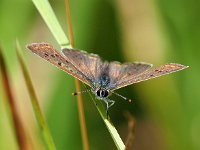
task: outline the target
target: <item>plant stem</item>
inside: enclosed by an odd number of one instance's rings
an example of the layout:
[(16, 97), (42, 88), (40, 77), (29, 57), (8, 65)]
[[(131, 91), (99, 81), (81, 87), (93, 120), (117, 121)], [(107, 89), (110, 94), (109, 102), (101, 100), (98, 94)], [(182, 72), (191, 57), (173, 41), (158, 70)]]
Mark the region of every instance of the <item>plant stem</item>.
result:
[(16, 45), (17, 45), (16, 51), (17, 53), (17, 57), (21, 67), (24, 77), (28, 91), (30, 96), (33, 109), (37, 122), (41, 130), (43, 137), (45, 143), (48, 150), (56, 150), (56, 148), (51, 135), (44, 117), (40, 108), (37, 96), (35, 91), (29, 74), (26, 66), (21, 54), (20, 55), (19, 49), (20, 51), (20, 47), (17, 41)]
[[(89, 148), (88, 139), (86, 126), (84, 114), (84, 109), (81, 95), (82, 94), (78, 94), (77, 96), (78, 104), (79, 118), (80, 118), (81, 132), (82, 138), (84, 150), (89, 150)], [(79, 80), (75, 79), (76, 90), (78, 91), (82, 90), (80, 88), (80, 84)]]
[[(87, 130), (85, 120), (84, 109), (83, 104), (83, 100), (81, 94), (79, 94), (78, 96), (77, 94), (78, 107), (79, 115), (81, 130), (82, 139), (84, 150), (89, 150), (88, 138), (87, 134)], [(70, 11), (69, 4), (68, 0), (65, 0), (66, 8), (67, 23), (68, 27), (70, 42), (73, 49), (74, 47), (74, 42), (72, 26), (70, 16)], [(80, 84), (79, 80), (75, 79), (76, 92), (77, 91), (81, 91)]]
[(9, 107), (11, 112), (11, 116), (13, 121), (15, 133), (18, 145), (21, 150), (26, 150), (28, 149), (27, 136), (26, 136), (24, 128), (19, 116), (15, 103), (16, 101), (13, 95), (9, 81), (9, 79), (7, 71), (5, 62), (1, 49), (0, 50), (0, 73), (2, 77), (3, 84), (8, 101)]
[(48, 27), (52, 33), (56, 33), (54, 34), (53, 34), (56, 40), (62, 48), (63, 47), (70, 46), (69, 40), (68, 39), (64, 33), (64, 32), (59, 23), (55, 15), (49, 2), (47, 1), (49, 0), (32, 0), (32, 1), (35, 5), (38, 10), (46, 23)]

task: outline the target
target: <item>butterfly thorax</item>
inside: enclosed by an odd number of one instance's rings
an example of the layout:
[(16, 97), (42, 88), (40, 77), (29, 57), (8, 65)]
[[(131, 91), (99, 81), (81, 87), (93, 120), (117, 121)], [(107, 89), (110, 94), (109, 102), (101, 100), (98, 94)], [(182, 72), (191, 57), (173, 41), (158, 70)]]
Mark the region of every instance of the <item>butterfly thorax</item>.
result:
[(105, 88), (108, 87), (109, 82), (110, 84), (110, 79), (108, 75), (107, 74), (104, 74), (100, 75), (98, 79), (98, 83), (101, 87)]
[(108, 89), (110, 82), (110, 78), (107, 76), (109, 75), (103, 74), (101, 75), (97, 78), (97, 80), (95, 84), (95, 91), (94, 89), (95, 95), (98, 96), (96, 97), (101, 99), (107, 97), (108, 97), (109, 93), (109, 89)]

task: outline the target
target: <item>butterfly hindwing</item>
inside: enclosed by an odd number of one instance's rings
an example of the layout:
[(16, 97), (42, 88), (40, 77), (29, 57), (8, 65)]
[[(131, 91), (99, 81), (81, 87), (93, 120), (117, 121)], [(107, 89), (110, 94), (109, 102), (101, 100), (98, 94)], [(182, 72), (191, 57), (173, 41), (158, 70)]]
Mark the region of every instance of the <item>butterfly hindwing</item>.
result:
[(90, 86), (91, 85), (90, 81), (87, 76), (86, 77), (83, 73), (76, 69), (71, 62), (67, 60), (59, 53), (57, 51), (54, 47), (47, 43), (34, 43), (27, 45), (27, 48), (37, 55), (41, 57), (62, 70), (73, 76)]
[(109, 75), (111, 79), (111, 87), (110, 87), (111, 89), (115, 87), (116, 87), (117, 84), (124, 80), (127, 80), (144, 72), (152, 67), (152, 64), (145, 63), (141, 62), (129, 63), (122, 64), (118, 62), (110, 62), (109, 67)]

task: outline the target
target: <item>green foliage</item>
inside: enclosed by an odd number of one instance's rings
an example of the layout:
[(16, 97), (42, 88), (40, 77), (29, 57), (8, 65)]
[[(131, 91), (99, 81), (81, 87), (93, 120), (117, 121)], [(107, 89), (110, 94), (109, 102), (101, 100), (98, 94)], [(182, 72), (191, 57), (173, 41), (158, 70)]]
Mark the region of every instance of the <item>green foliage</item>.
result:
[[(155, 149), (178, 150), (199, 149), (200, 128), (200, 115), (199, 111), (200, 101), (199, 84), (200, 86), (199, 71), (200, 62), (199, 60), (200, 38), (199, 17), (200, 5), (198, 1), (162, 0), (158, 0), (151, 4), (159, 17), (159, 21), (156, 25), (161, 28), (160, 33), (167, 46), (159, 51), (165, 50), (165, 57), (158, 58), (160, 63), (171, 62), (177, 62), (191, 67), (186, 70), (182, 71), (175, 74), (125, 88), (118, 92), (134, 100), (134, 104), (129, 104), (116, 97), (111, 97), (117, 102), (110, 110), (110, 115), (124, 142), (126, 140), (127, 132), (123, 112), (127, 109), (133, 113), (134, 112), (137, 122), (135, 148), (140, 149)], [(139, 59), (135, 49), (125, 49), (122, 43), (129, 39), (124, 38), (122, 22), (121, 21), (120, 8), (115, 1), (101, 0), (86, 0), (84, 1), (70, 1), (71, 16), (75, 42), (75, 47), (85, 50), (89, 52), (97, 53), (105, 59), (123, 61), (128, 57), (131, 62), (129, 55), (134, 55), (135, 60), (150, 62), (144, 59), (148, 54), (157, 59), (157, 53), (145, 51)], [(73, 78), (69, 76), (31, 54), (24, 48), (24, 52), (27, 56), (32, 78), (42, 82), (35, 81), (36, 92), (38, 92), (39, 99), (45, 99), (48, 101), (41, 102), (57, 149), (80, 149), (82, 148), (77, 109), (76, 102), (76, 98), (70, 95), (75, 90)], [(13, 90), (19, 92), (16, 94), (25, 93), (19, 81), (22, 81), (18, 74), (19, 67), (17, 67), (14, 43), (17, 36), (24, 47), (27, 43), (45, 41), (55, 45), (57, 44), (31, 1), (23, 0), (13, 1), (1, 0), (0, 5), (0, 43), (6, 58), (13, 85)], [(115, 146), (103, 122), (89, 96), (85, 94), (84, 103), (90, 148), (93, 149), (115, 149)], [(0, 94), (0, 149), (17, 149), (15, 140), (13, 137), (12, 128), (7, 113), (7, 107), (4, 94)], [(67, 30), (64, 1), (51, 1), (51, 4), (64, 30)], [(139, 18), (135, 4), (130, 12)], [(19, 98), (17, 102), (25, 106), (23, 98)], [(24, 113), (31, 113), (31, 111), (22, 109)], [(0, 93), (4, 92), (0, 84)], [(38, 136), (33, 129), (33, 135)]]

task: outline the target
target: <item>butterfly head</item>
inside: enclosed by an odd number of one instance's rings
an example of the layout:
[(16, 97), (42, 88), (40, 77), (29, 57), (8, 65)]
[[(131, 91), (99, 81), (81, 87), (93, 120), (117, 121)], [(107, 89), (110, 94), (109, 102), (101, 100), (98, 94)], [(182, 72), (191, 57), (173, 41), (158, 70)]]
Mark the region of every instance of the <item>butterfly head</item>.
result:
[(104, 98), (108, 97), (109, 93), (110, 92), (106, 89), (104, 89), (100, 88), (95, 91), (97, 97), (101, 99)]

